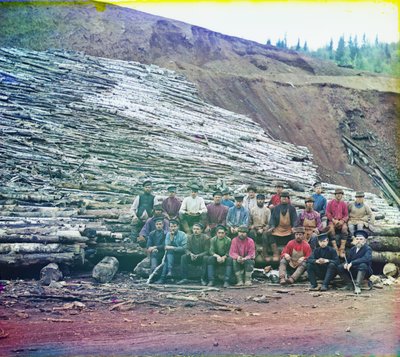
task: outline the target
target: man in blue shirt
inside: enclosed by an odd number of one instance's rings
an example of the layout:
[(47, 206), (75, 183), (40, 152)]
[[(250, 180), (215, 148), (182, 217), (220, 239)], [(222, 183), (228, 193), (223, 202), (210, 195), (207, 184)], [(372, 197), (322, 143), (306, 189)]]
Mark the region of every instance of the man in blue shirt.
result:
[(320, 215), (321, 220), (322, 224), (322, 228), (325, 228), (327, 225), (326, 213), (327, 199), (321, 194), (322, 192), (322, 187), (321, 182), (317, 182), (313, 184), (314, 190), (315, 193), (311, 196), (314, 200), (313, 209), (319, 213)]
[(222, 201), (221, 199), (221, 204), (228, 207), (229, 208), (234, 206), (234, 202), (230, 199), (229, 198), (229, 193), (230, 195), (229, 189), (226, 189), (222, 191), (223, 197)]
[(244, 195), (236, 195), (235, 198), (235, 203), (233, 207), (229, 208), (227, 216), (227, 225), (230, 237), (236, 237), (238, 232), (238, 228), (241, 226), (249, 226), (250, 215), (248, 210), (243, 206), (243, 201)]

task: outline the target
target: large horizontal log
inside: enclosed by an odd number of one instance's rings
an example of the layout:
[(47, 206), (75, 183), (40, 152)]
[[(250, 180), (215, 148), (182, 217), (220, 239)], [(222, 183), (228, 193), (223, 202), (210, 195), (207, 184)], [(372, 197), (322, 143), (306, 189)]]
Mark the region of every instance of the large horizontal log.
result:
[(81, 254), (76, 254), (71, 252), (67, 253), (56, 253), (48, 254), (44, 253), (34, 254), (0, 254), (0, 265), (7, 265), (16, 267), (19, 266), (28, 266), (37, 264), (41, 264), (45, 265), (49, 263), (65, 263), (70, 265), (79, 264), (83, 264), (84, 258), (84, 254), (83, 249)]
[(96, 250), (96, 255), (107, 256), (131, 256), (135, 259), (142, 259), (147, 256), (145, 250), (135, 243), (99, 243), (95, 246)]
[(84, 249), (82, 244), (75, 244), (69, 245), (53, 243), (48, 244), (38, 243), (0, 243), (0, 254), (22, 254), (45, 253), (64, 253), (71, 252), (75, 254), (79, 254)]
[(370, 236), (367, 241), (368, 241), (369, 246), (375, 251), (383, 251), (400, 252), (400, 237), (390, 236)]
[(86, 237), (74, 238), (73, 239), (54, 235), (45, 235), (35, 234), (27, 235), (15, 234), (10, 235), (6, 235), (0, 236), (0, 243), (61, 243), (65, 244), (78, 243), (84, 243), (89, 242), (89, 238)]
[(373, 262), (382, 263), (389, 263), (400, 264), (400, 252), (377, 252), (373, 251), (372, 254), (372, 260)]
[(395, 236), (400, 237), (400, 225), (394, 225), (392, 226), (374, 226), (373, 229), (372, 227), (374, 236)]

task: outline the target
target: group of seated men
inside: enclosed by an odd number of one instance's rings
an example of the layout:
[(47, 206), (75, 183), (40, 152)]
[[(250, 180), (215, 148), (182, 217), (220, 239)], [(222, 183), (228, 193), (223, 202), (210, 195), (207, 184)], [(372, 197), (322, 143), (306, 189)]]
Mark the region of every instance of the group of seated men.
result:
[[(373, 221), (372, 212), (364, 202), (364, 194), (357, 191), (355, 201), (347, 205), (343, 200), (343, 190), (339, 189), (335, 190), (335, 198), (328, 202), (322, 194), (322, 188), (319, 182), (314, 185), (315, 194), (305, 199), (305, 208), (299, 215), (290, 202), (289, 192), (283, 190), (283, 183), (276, 184), (276, 192), (266, 204), (266, 195), (258, 193), (256, 187), (248, 187), (247, 195), (236, 195), (234, 202), (230, 200), (229, 191), (217, 191), (213, 193), (213, 202), (206, 206), (203, 198), (198, 196), (199, 186), (191, 185), (191, 195), (181, 200), (176, 197), (176, 186), (168, 187), (169, 197), (163, 200), (161, 206), (152, 192), (152, 185), (150, 181), (143, 182), (144, 192), (136, 197), (131, 210), (139, 244), (147, 249), (150, 256), (152, 271), (163, 262), (163, 268), (158, 282), (163, 283), (173, 275), (174, 261), (180, 260), (181, 279), (178, 283), (183, 284), (188, 281), (188, 265), (199, 265), (202, 270), (201, 281), (203, 285), (215, 285), (216, 266), (224, 266), (224, 286), (230, 286), (233, 270), (237, 285), (251, 285), (251, 277), (256, 261), (269, 264), (279, 263), (279, 278), (282, 285), (294, 283), (307, 269), (312, 289), (327, 290), (331, 280), (338, 273), (348, 282), (351, 273), (356, 278), (355, 287), (357, 291), (364, 278), (372, 273), (371, 264), (371, 249), (365, 245), (367, 233), (364, 229)], [(348, 238), (353, 238), (356, 246), (351, 249), (346, 258), (345, 249)], [(316, 277), (323, 279), (322, 287), (317, 286)], [(280, 254), (278, 246), (285, 246)]]

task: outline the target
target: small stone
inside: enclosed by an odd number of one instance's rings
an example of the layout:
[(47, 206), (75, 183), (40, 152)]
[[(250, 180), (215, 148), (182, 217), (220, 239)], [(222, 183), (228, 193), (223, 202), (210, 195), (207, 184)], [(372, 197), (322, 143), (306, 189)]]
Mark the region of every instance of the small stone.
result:
[(219, 345), (218, 341), (214, 341), (213, 346), (216, 347)]
[(346, 332), (350, 332), (351, 331), (350, 327), (347, 327)]

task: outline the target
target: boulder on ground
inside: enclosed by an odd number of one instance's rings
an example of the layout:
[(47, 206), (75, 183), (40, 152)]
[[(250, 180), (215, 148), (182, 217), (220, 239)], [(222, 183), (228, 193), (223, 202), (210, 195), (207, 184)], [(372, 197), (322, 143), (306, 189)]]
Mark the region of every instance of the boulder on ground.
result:
[(118, 270), (119, 266), (119, 264), (118, 260), (114, 257), (106, 256), (95, 266), (92, 273), (92, 277), (101, 283), (106, 283), (112, 280), (114, 276)]
[(40, 274), (40, 283), (43, 285), (50, 285), (53, 280), (55, 282), (61, 280), (63, 277), (63, 275), (59, 268), (59, 266), (55, 263), (51, 263), (41, 269)]

